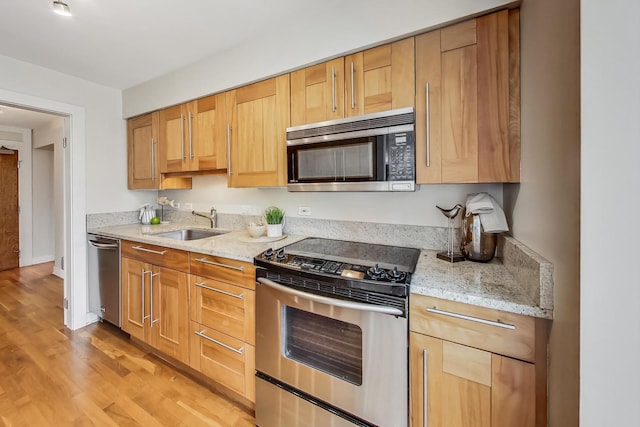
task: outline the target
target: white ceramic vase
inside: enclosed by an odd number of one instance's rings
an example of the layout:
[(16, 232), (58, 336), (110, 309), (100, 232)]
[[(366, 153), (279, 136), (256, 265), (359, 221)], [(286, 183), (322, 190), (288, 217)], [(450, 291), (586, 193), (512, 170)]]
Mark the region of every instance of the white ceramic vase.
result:
[(267, 224), (267, 236), (270, 237), (277, 237), (282, 236), (283, 230), (283, 225), (282, 223), (280, 224)]

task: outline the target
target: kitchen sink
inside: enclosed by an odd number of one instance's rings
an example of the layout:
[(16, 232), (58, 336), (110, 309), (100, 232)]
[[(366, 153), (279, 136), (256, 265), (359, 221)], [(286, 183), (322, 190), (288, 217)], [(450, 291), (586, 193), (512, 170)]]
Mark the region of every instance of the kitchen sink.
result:
[(153, 236), (161, 237), (166, 238), (177, 240), (188, 241), (197, 240), (221, 235), (229, 233), (226, 231), (214, 230), (194, 229), (181, 229), (177, 230), (170, 231), (153, 234)]

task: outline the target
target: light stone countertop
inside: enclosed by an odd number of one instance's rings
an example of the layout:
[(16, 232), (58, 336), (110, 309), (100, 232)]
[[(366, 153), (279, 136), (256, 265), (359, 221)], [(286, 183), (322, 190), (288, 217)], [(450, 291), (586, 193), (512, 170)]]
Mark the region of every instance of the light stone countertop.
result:
[[(423, 249), (411, 280), (410, 293), (425, 295), (525, 315), (549, 319), (553, 318), (553, 266), (542, 258), (511, 237), (505, 237), (500, 241), (498, 253), (503, 259), (497, 257), (488, 263), (466, 261), (451, 263), (436, 258), (436, 251)], [(249, 237), (245, 230), (229, 230), (228, 234), (191, 241), (183, 241), (154, 236), (158, 233), (180, 229), (211, 229), (188, 223), (175, 223), (152, 225), (130, 224), (88, 228), (87, 232), (121, 239), (162, 246), (249, 262), (253, 262), (254, 257), (269, 248), (277, 249), (303, 239), (307, 235), (288, 235), (284, 239), (270, 242), (246, 241)]]
[(277, 249), (283, 246), (293, 243), (307, 236), (287, 236), (282, 240), (262, 242), (259, 240), (268, 240), (265, 238), (246, 241), (250, 239), (246, 231), (215, 229), (229, 232), (221, 235), (197, 240), (185, 241), (156, 236), (154, 234), (181, 229), (198, 229), (211, 230), (211, 228), (201, 227), (176, 223), (151, 225), (132, 224), (92, 228), (88, 229), (86, 233), (92, 233), (110, 237), (150, 244), (210, 255), (219, 256), (252, 263), (255, 256), (269, 248)]
[(427, 250), (422, 250), (415, 272), (411, 280), (411, 294), (418, 294), (490, 308), (530, 316), (551, 319), (553, 313), (552, 309), (541, 307), (539, 303), (527, 293), (523, 286), (519, 283), (498, 257), (487, 263), (474, 262), (467, 260), (455, 263), (451, 263), (436, 258), (437, 251)]

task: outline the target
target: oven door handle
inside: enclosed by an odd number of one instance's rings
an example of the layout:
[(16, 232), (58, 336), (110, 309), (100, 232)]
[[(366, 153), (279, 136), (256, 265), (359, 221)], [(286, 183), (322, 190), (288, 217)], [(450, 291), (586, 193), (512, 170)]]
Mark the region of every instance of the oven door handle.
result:
[(342, 300), (318, 295), (301, 291), (284, 286), (265, 278), (260, 277), (256, 280), (261, 284), (268, 286), (276, 290), (295, 296), (319, 303), (322, 303), (333, 306), (362, 311), (377, 312), (391, 315), (402, 316), (403, 312), (397, 308), (385, 306), (381, 306)]

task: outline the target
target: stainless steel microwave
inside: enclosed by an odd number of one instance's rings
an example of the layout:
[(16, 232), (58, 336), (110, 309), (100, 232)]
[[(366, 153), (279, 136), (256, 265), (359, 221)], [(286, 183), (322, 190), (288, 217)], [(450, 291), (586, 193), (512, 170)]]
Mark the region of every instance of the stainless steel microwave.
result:
[(415, 191), (415, 134), (414, 130), (415, 116), (413, 107), (287, 128), (288, 191)]

